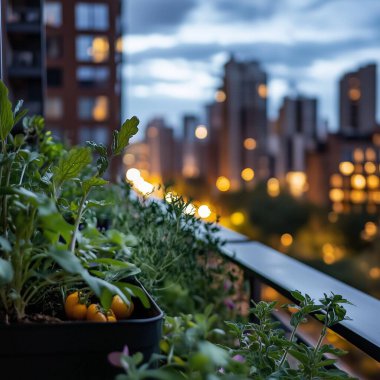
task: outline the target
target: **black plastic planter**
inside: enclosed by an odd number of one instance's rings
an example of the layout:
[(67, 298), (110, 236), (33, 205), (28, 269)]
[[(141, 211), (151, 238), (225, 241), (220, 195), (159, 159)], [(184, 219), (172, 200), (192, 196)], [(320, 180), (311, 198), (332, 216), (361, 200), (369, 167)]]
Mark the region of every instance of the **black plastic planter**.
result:
[(122, 351), (126, 344), (131, 354), (138, 352), (143, 352), (145, 361), (149, 359), (152, 353), (158, 352), (158, 347), (161, 336), (163, 313), (148, 294), (152, 307), (145, 309), (138, 300), (134, 300), (135, 310), (131, 319), (112, 323), (78, 322), (18, 324), (6, 326), (0, 324), (0, 380), (46, 380), (105, 380), (112, 379), (121, 369), (116, 369), (108, 362), (107, 355), (114, 351)]

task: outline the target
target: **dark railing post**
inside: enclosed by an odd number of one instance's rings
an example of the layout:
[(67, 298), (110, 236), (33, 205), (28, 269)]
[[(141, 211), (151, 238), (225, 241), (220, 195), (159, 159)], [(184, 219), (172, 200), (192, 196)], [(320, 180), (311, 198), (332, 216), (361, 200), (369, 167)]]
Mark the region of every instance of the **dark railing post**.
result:
[[(249, 296), (248, 305), (249, 309), (253, 306), (252, 301), (256, 303), (260, 302), (261, 300), (261, 284), (257, 277), (251, 272), (245, 271), (245, 277), (248, 282), (249, 290)], [(252, 322), (257, 323), (259, 322), (257, 318), (251, 314), (250, 313), (249, 320)]]

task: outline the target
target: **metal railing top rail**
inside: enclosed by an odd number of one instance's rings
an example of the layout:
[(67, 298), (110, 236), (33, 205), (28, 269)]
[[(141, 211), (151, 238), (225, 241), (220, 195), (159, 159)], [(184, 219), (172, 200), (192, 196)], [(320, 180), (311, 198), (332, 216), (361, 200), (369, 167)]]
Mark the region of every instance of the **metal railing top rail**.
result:
[(334, 326), (333, 330), (376, 360), (380, 361), (380, 324), (379, 320), (380, 310), (380, 301), (334, 278), (292, 258), (260, 243), (247, 240), (242, 242), (241, 235), (224, 228), (218, 234), (228, 242), (223, 247), (223, 254), (241, 266), (246, 271), (263, 282), (271, 286), (285, 296), (295, 301), (291, 296), (290, 291), (297, 290), (309, 294), (312, 298), (317, 299), (326, 294), (334, 293), (339, 294), (354, 304), (346, 305), (347, 315), (353, 320), (346, 320)]

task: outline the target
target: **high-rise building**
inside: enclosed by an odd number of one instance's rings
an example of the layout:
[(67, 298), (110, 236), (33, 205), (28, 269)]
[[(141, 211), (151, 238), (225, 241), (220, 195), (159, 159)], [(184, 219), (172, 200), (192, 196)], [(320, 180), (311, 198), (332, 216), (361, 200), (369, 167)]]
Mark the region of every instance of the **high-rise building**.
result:
[(148, 123), (146, 130), (146, 137), (145, 139), (148, 147), (149, 157), (149, 172), (152, 182), (163, 183), (174, 178), (178, 169), (181, 165), (182, 160), (176, 149), (176, 143), (172, 128), (166, 126), (164, 119), (160, 118), (155, 118)]
[(2, 22), (3, 68), (3, 78), (9, 89), (10, 98), (14, 102), (20, 99), (24, 99), (24, 106), (28, 109), (30, 114), (42, 114), (44, 103), (45, 73), (44, 50), (43, 42), (44, 40), (44, 30), (42, 21), (43, 3), (41, 0), (2, 0), (1, 4), (3, 15)]
[(44, 4), (44, 21), (46, 28), (46, 58), (47, 90), (45, 102), (45, 115), (48, 128), (76, 143), (92, 139), (106, 144), (110, 142), (112, 131), (120, 126), (121, 102), (121, 65), (122, 61), (121, 46), (121, 0), (46, 0)]
[(192, 178), (200, 176), (200, 168), (199, 155), (197, 151), (197, 143), (195, 133), (196, 129), (199, 124), (199, 118), (193, 115), (185, 115), (183, 119), (183, 163), (182, 172), (183, 176), (187, 178)]
[(279, 121), (280, 147), (276, 173), (276, 177), (283, 178), (287, 172), (301, 171), (305, 173), (306, 167), (306, 152), (315, 148), (318, 141), (317, 124), (317, 98), (309, 98), (302, 96), (295, 97), (285, 97), (283, 104), (280, 110)]
[(369, 134), (373, 132), (376, 125), (376, 101), (377, 97), (376, 90), (376, 64), (369, 64), (360, 68), (356, 71), (346, 73), (341, 79), (339, 83), (339, 98), (340, 132), (346, 135), (356, 135), (356, 136)]
[(237, 190), (243, 186), (242, 170), (247, 169), (258, 177), (265, 178), (267, 170), (266, 144), (267, 130), (267, 75), (257, 62), (238, 62), (233, 57), (226, 63), (223, 88), (224, 100), (222, 104), (222, 116), (223, 120), (221, 133), (220, 150), (220, 175), (227, 177), (231, 185), (231, 190)]
[[(47, 128), (73, 144), (82, 143), (87, 140), (95, 140), (104, 144), (110, 144), (113, 130), (120, 127), (121, 105), (121, 72), (122, 58), (121, 13), (122, 0), (2, 0), (1, 5), (4, 17), (2, 21), (2, 49), (4, 53), (3, 77), (10, 90), (10, 96), (13, 101), (23, 99), (30, 114), (44, 114)], [(117, 172), (119, 165), (114, 161), (112, 171), (114, 177)]]

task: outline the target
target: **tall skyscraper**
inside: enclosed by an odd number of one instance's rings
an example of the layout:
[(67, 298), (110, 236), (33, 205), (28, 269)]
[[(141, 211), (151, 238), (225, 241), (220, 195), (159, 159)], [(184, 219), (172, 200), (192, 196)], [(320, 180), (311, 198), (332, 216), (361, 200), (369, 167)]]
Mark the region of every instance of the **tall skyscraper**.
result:
[(153, 182), (163, 183), (171, 179), (173, 179), (179, 167), (181, 167), (181, 158), (176, 149), (176, 143), (174, 138), (173, 129), (165, 125), (165, 121), (161, 118), (155, 118), (148, 123), (146, 130), (146, 141), (149, 153), (149, 173)]
[(340, 131), (346, 135), (364, 135), (372, 133), (376, 125), (376, 101), (377, 97), (376, 90), (376, 73), (377, 69), (375, 64), (369, 64), (366, 66), (362, 67), (355, 71), (347, 73), (342, 77), (339, 83), (339, 99)]
[(315, 148), (318, 142), (317, 123), (317, 98), (309, 98), (302, 96), (296, 97), (285, 97), (283, 104), (280, 110), (279, 119), (280, 148), (276, 174), (279, 178), (283, 178), (287, 172), (300, 171), (305, 172), (306, 168), (306, 152)]
[(222, 103), (223, 124), (222, 124), (220, 148), (220, 175), (227, 177), (231, 184), (231, 190), (238, 190), (244, 184), (241, 174), (244, 169), (252, 170), (260, 177), (264, 177), (267, 169), (266, 145), (267, 127), (267, 75), (257, 62), (238, 62), (233, 57), (225, 64), (225, 70), (223, 90), (225, 99)]
[(199, 124), (199, 118), (193, 115), (185, 115), (183, 119), (183, 161), (182, 172), (183, 176), (187, 178), (192, 178), (200, 176), (200, 156), (198, 151), (198, 147), (195, 134), (196, 129)]
[(43, 44), (44, 38), (44, 30), (42, 21), (43, 3), (41, 0), (2, 0), (1, 5), (3, 13), (2, 25), (3, 63), (3, 78), (9, 89), (9, 93), (13, 102), (23, 98), (25, 107), (28, 109), (30, 114), (43, 114), (45, 78), (44, 48)]
[(46, 28), (46, 44), (47, 88), (45, 103), (45, 114), (48, 127), (75, 143), (93, 139), (108, 144), (111, 140), (112, 131), (120, 126), (121, 70), (122, 57), (121, 50), (121, 0), (104, 0), (100, 1), (82, 0), (46, 0), (44, 6), (44, 21)]

